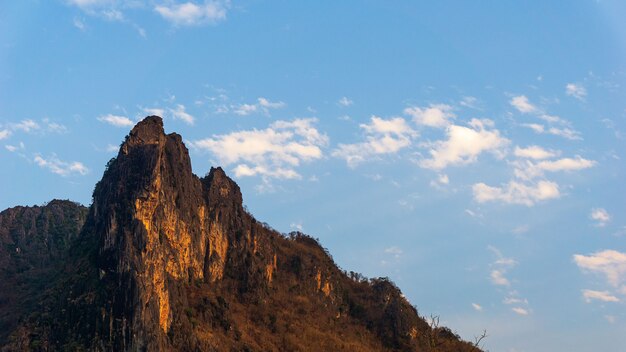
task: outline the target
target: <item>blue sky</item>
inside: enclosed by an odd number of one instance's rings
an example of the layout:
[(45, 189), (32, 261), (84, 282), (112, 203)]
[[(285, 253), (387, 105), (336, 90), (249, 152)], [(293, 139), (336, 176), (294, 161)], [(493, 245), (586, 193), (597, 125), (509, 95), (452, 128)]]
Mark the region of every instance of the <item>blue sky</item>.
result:
[(94, 185), (132, 125), (147, 114), (163, 115), (166, 131), (180, 133), (190, 149), (195, 174), (204, 175), (212, 165), (221, 165), (241, 185), (245, 203), (255, 216), (283, 232), (299, 229), (320, 239), (342, 268), (393, 279), (424, 316), (441, 315), (441, 321), (469, 340), (487, 328), (486, 348), (492, 351), (617, 351), (626, 344), (626, 193), (624, 183), (626, 147), (626, 4), (620, 1), (462, 1), (326, 1), (316, 2), (235, 0), (210, 2), (94, 0), (41, 1), (27, 0), (0, 4), (0, 207), (41, 204), (57, 197), (89, 204)]

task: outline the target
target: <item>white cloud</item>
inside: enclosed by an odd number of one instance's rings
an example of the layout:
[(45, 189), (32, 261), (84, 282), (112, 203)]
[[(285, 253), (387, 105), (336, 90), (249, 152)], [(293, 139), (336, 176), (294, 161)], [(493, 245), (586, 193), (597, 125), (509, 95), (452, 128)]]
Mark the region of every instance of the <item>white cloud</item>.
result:
[(193, 2), (187, 2), (179, 4), (158, 5), (153, 9), (168, 21), (177, 26), (192, 26), (206, 24), (214, 24), (226, 19), (227, 11), (231, 2), (228, 1), (208, 1), (203, 4), (197, 4)]
[(591, 303), (592, 300), (599, 300), (605, 302), (617, 302), (621, 301), (617, 297), (610, 294), (610, 292), (606, 291), (597, 291), (593, 290), (583, 289), (582, 294), (584, 298), (587, 303)]
[(134, 125), (134, 122), (130, 119), (128, 117), (116, 115), (109, 114), (98, 117), (98, 121), (104, 122), (116, 127), (129, 127)]
[(533, 184), (525, 184), (515, 181), (511, 181), (502, 187), (494, 187), (481, 183), (474, 184), (472, 187), (474, 198), (477, 202), (482, 203), (494, 201), (499, 201), (511, 204), (520, 204), (528, 206), (533, 206), (536, 202), (560, 197), (559, 186), (553, 182), (544, 180)]
[(525, 148), (515, 147), (514, 155), (521, 158), (538, 159), (544, 159), (551, 158), (557, 155), (558, 153), (552, 151), (546, 150), (541, 147), (534, 145)]
[(537, 111), (538, 110), (534, 105), (530, 103), (527, 97), (523, 95), (514, 97), (510, 100), (510, 104), (518, 110), (519, 112), (524, 113), (532, 113)]
[(577, 155), (576, 158), (564, 158), (553, 161), (542, 161), (536, 164), (536, 167), (542, 170), (547, 171), (553, 172), (560, 171), (574, 171), (593, 167), (596, 162), (592, 160), (584, 159)]
[(433, 148), (429, 152), (432, 158), (419, 161), (420, 167), (438, 170), (442, 169), (450, 165), (461, 165), (475, 162), (480, 154), (484, 152), (492, 152), (498, 157), (504, 156), (504, 148), (509, 144), (509, 140), (501, 136), (499, 131), (495, 129), (486, 129), (489, 127), (493, 128), (493, 122), (489, 120), (484, 120), (472, 119), (467, 126), (449, 125), (446, 130), (447, 140), (443, 141), (439, 141), (432, 144)]
[(74, 174), (86, 175), (89, 171), (85, 165), (80, 162), (75, 161), (71, 162), (65, 162), (59, 159), (54, 155), (47, 159), (45, 159), (39, 155), (35, 155), (34, 162), (39, 166), (47, 169), (53, 173), (63, 176), (68, 176)]
[(225, 165), (237, 164), (234, 169), (236, 176), (241, 177), (259, 175), (267, 178), (290, 179), (296, 179), (301, 177), (295, 169), (301, 162), (319, 159), (323, 156), (322, 148), (328, 144), (328, 137), (320, 132), (313, 126), (318, 120), (311, 118), (306, 119), (296, 119), (292, 121), (274, 121), (269, 128), (262, 130), (256, 130), (240, 131), (196, 141), (189, 143), (195, 148), (207, 150), (213, 154)]
[(164, 117), (165, 113), (165, 110), (160, 108), (142, 108), (142, 111), (150, 116), (155, 116)]
[(542, 134), (546, 132), (545, 128), (543, 125), (534, 123), (529, 123), (527, 124), (522, 124), (523, 127), (526, 127), (532, 129), (535, 133)]
[(444, 174), (439, 174), (436, 180), (432, 180), (430, 183), (431, 186), (437, 188), (441, 188), (441, 186), (444, 186), (449, 184), (449, 179), (448, 175)]
[(584, 271), (599, 274), (605, 276), (608, 283), (613, 287), (618, 288), (626, 282), (626, 254), (615, 250), (603, 250), (587, 256), (578, 254), (574, 255), (573, 258), (578, 267)]
[(530, 313), (529, 312), (527, 309), (520, 307), (513, 307), (511, 310), (517, 314), (519, 315), (526, 316)]
[(404, 109), (404, 113), (412, 117), (413, 120), (416, 124), (421, 125), (438, 128), (444, 128), (450, 124), (449, 120), (455, 117), (451, 106), (444, 104), (432, 104), (428, 107), (421, 108), (416, 106)]
[(406, 122), (403, 118), (397, 117), (388, 119), (372, 116), (369, 124), (361, 124), (360, 126), (366, 133), (366, 142), (351, 144), (339, 144), (338, 148), (333, 151), (332, 155), (346, 160), (348, 166), (353, 167), (370, 158), (385, 154), (393, 154), (410, 145), (412, 140), (417, 134)]
[(175, 108), (173, 109), (169, 109), (170, 112), (175, 119), (179, 119), (190, 125), (194, 125), (194, 117), (185, 111), (185, 106), (181, 104), (177, 104)]
[(472, 307), (477, 311), (482, 311), (483, 309), (484, 308), (480, 305), (476, 303), (471, 303)]
[(344, 96), (340, 100), (339, 98), (338, 104), (342, 106), (347, 107), (353, 105), (353, 101), (348, 98)]
[(258, 101), (259, 105), (263, 108), (270, 109), (277, 109), (285, 107), (286, 105), (284, 102), (280, 101), (276, 102), (272, 102), (265, 98), (259, 96)]
[(7, 138), (11, 135), (11, 131), (7, 129), (2, 129), (4, 130), (0, 130), (0, 140), (6, 139)]
[(582, 84), (568, 83), (566, 86), (566, 95), (571, 96), (575, 98), (580, 100), (584, 100), (587, 95), (587, 92), (585, 88)]
[(601, 208), (593, 208), (590, 215), (591, 219), (597, 221), (597, 226), (602, 227), (604, 226), (610, 221), (611, 217), (609, 214), (605, 209)]

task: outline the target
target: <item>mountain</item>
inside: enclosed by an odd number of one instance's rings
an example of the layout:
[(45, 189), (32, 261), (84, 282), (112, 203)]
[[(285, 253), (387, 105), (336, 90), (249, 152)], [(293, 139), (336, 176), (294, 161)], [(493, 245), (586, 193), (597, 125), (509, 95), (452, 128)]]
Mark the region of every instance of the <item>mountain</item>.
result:
[(188, 151), (178, 134), (165, 134), (161, 117), (150, 116), (137, 124), (126, 138), (117, 156), (109, 162), (93, 193), (93, 202), (89, 209), (68, 201), (53, 201), (42, 207), (17, 207), (0, 212), (0, 345), (3, 351), (303, 351), (480, 351), (475, 345), (463, 341), (448, 328), (429, 325), (387, 278), (370, 279), (340, 270), (328, 252), (314, 239), (301, 233), (281, 234), (258, 221), (244, 209), (240, 188), (219, 168), (214, 168), (202, 179), (193, 174)]

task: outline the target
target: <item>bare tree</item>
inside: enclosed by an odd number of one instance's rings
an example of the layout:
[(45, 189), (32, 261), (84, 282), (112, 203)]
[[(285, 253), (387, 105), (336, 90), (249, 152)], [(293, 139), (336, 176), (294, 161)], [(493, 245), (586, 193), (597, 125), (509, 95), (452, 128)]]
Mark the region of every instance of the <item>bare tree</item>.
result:
[(473, 346), (475, 350), (480, 351), (481, 351), (481, 344), (484, 339), (488, 336), (487, 333), (486, 329), (484, 330), (483, 330), (482, 334), (478, 336), (474, 336), (474, 341)]

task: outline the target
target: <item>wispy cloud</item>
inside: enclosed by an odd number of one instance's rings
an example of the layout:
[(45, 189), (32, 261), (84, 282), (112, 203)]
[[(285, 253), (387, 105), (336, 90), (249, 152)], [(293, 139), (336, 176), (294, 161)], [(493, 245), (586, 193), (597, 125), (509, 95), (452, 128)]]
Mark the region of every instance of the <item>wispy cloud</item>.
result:
[(577, 131), (570, 128), (552, 127), (547, 127), (542, 124), (532, 123), (528, 123), (526, 124), (522, 124), (523, 127), (529, 128), (538, 134), (548, 134), (557, 136), (565, 138), (571, 140), (582, 140), (581, 134)]
[(509, 281), (505, 276), (503, 271), (501, 270), (495, 269), (491, 271), (490, 276), (491, 280), (494, 285), (505, 286), (510, 286), (510, 282)]
[(483, 307), (480, 305), (476, 303), (471, 303), (471, 304), (474, 309), (475, 310), (481, 312), (479, 311), (483, 311)]
[(41, 127), (38, 123), (30, 119), (25, 119), (27, 120), (23, 120), (18, 123), (12, 124), (11, 126), (13, 130), (20, 130), (24, 132), (29, 133), (40, 129)]
[(43, 168), (47, 169), (53, 173), (63, 176), (69, 176), (74, 174), (85, 175), (89, 172), (88, 168), (82, 163), (77, 161), (67, 162), (63, 161), (59, 159), (54, 155), (50, 156), (49, 158), (45, 158), (40, 155), (36, 155), (33, 160), (37, 165)]
[(478, 99), (474, 97), (470, 96), (464, 96), (459, 103), (459, 105), (469, 108), (474, 109), (479, 109), (480, 111), (479, 103)]
[(75, 27), (82, 31), (84, 31), (87, 29), (86, 25), (82, 19), (74, 17), (73, 22), (72, 22)]
[(347, 107), (353, 105), (354, 102), (348, 98), (344, 96), (338, 100), (338, 104), (342, 106)]
[(23, 142), (21, 142), (17, 145), (5, 145), (5, 149), (11, 152), (15, 152), (26, 149), (25, 148), (25, 146)]
[(605, 302), (620, 302), (619, 298), (611, 294), (607, 291), (598, 291), (586, 289), (582, 289), (582, 294), (584, 298), (587, 303), (591, 303), (593, 300), (597, 300)]
[[(269, 116), (271, 110), (279, 109), (284, 108), (287, 104), (281, 101), (271, 101), (268, 99), (263, 97), (259, 97), (256, 103), (252, 103), (232, 104), (228, 105), (223, 103), (218, 105), (217, 104), (216, 113), (224, 114), (232, 112), (233, 113), (240, 116), (247, 116), (256, 113), (260, 112), (265, 114)], [(224, 101), (229, 99), (220, 99), (220, 101)]]
[(566, 95), (571, 96), (577, 99), (582, 101), (586, 98), (587, 94), (586, 88), (581, 84), (573, 83), (568, 83), (565, 88), (566, 88)]
[(386, 119), (374, 116), (372, 116), (369, 124), (361, 124), (360, 128), (364, 130), (366, 134), (366, 142), (351, 144), (339, 144), (337, 148), (331, 153), (335, 157), (340, 158), (345, 160), (349, 167), (355, 167), (360, 163), (372, 158), (387, 154), (394, 154), (411, 145), (411, 140), (418, 135), (406, 122), (403, 118), (399, 117)]
[(7, 138), (17, 132), (32, 134), (59, 133), (64, 133), (68, 130), (66, 126), (52, 121), (48, 118), (43, 118), (38, 122), (32, 119), (26, 119), (13, 123), (9, 123), (2, 129), (0, 129), (0, 140)]
[(230, 6), (230, 1), (207, 1), (202, 4), (198, 4), (191, 2), (156, 5), (154, 10), (166, 20), (177, 26), (194, 26), (208, 24), (215, 24), (226, 19), (227, 13)]
[(186, 123), (190, 125), (193, 125), (195, 121), (195, 118), (187, 112), (185, 106), (181, 104), (177, 104), (175, 108), (169, 110), (172, 115), (174, 119), (179, 119)]
[(579, 132), (573, 129), (570, 122), (558, 116), (552, 115), (547, 113), (542, 109), (531, 103), (527, 97), (523, 95), (514, 97), (510, 100), (510, 104), (520, 112), (523, 114), (531, 114), (548, 124), (546, 125), (538, 123), (524, 123), (520, 125), (529, 128), (539, 134), (548, 134), (558, 136), (572, 140), (583, 140)]
[(534, 159), (544, 159), (551, 158), (559, 154), (553, 151), (547, 150), (539, 146), (532, 145), (525, 148), (516, 147), (514, 153), (515, 157)]
[(490, 251), (496, 256), (496, 259), (491, 265), (493, 268), (490, 273), (490, 279), (493, 284), (498, 286), (502, 286), (509, 287), (511, 283), (505, 275), (508, 270), (513, 267), (517, 265), (517, 261), (511, 258), (505, 257), (499, 249), (491, 245), (486, 248)]
[(257, 105), (253, 104), (242, 104), (233, 108), (233, 112), (238, 115), (243, 116), (249, 115), (257, 111), (258, 109)]
[(6, 139), (7, 138), (11, 135), (11, 131), (7, 129), (4, 129), (0, 130), (0, 140)]
[(286, 106), (286, 105), (283, 101), (272, 102), (267, 99), (263, 97), (259, 97), (257, 100), (260, 107), (266, 109), (277, 109), (282, 108)]
[(600, 227), (604, 227), (611, 219), (611, 217), (609, 213), (603, 208), (593, 208), (590, 214), (590, 218), (595, 221), (596, 221), (596, 226)]
[(529, 113), (533, 113), (538, 111), (537, 107), (535, 105), (531, 104), (527, 97), (523, 95), (519, 96), (515, 96), (510, 100), (510, 104), (520, 112), (525, 114)]

